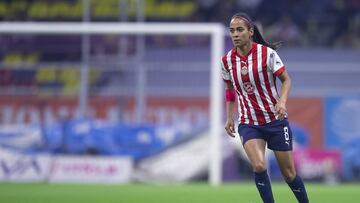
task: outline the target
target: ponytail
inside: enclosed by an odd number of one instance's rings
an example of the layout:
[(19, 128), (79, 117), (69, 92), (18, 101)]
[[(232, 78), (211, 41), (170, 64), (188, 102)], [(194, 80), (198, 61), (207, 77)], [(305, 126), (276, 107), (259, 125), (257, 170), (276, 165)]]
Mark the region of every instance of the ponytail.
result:
[(280, 47), (282, 43), (280, 42), (268, 43), (270, 42), (265, 41), (265, 40), (260, 32), (260, 31), (257, 26), (253, 23), (250, 17), (245, 13), (237, 13), (230, 19), (236, 18), (240, 18), (245, 21), (249, 29), (252, 28), (253, 28), (254, 32), (253, 37), (253, 41), (257, 43), (262, 44), (271, 48), (275, 50), (279, 48)]
[(276, 42), (270, 43), (264, 40), (264, 39), (257, 26), (257, 25), (254, 24), (253, 27), (254, 32), (253, 37), (253, 41), (257, 43), (262, 44), (271, 48), (275, 50), (279, 48), (280, 48), (280, 47), (282, 43), (280, 42)]

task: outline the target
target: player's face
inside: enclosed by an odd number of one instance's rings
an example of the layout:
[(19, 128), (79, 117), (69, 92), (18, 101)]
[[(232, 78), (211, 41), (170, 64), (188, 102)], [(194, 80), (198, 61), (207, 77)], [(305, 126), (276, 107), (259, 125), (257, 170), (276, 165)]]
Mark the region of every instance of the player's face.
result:
[(235, 47), (240, 47), (245, 45), (246, 44), (251, 42), (252, 37), (253, 33), (253, 29), (251, 28), (249, 29), (246, 23), (243, 19), (239, 18), (233, 18), (230, 23), (230, 28), (229, 28), (232, 41)]

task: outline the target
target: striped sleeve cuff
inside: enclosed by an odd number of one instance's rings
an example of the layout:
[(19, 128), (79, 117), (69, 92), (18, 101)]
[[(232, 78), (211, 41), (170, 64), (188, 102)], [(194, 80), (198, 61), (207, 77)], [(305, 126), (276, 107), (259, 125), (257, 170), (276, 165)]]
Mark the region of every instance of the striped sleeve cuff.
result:
[(277, 76), (281, 75), (285, 70), (285, 66), (283, 66), (276, 71), (275, 72), (274, 74)]

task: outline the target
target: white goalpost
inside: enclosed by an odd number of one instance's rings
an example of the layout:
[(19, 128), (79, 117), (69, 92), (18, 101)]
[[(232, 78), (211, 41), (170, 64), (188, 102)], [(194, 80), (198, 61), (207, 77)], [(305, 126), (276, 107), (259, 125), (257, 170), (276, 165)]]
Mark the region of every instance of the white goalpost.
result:
[(4, 22), (0, 24), (0, 34), (87, 34), (129, 34), (133, 35), (146, 34), (177, 34), (206, 35), (210, 36), (211, 49), (210, 52), (210, 103), (209, 107), (210, 117), (209, 122), (211, 141), (210, 154), (209, 183), (215, 186), (221, 184), (222, 166), (221, 144), (222, 126), (223, 107), (222, 84), (220, 62), (224, 49), (224, 28), (221, 24), (211, 23), (110, 23), (76, 22), (63, 22), (41, 23), (43, 22), (19, 23)]

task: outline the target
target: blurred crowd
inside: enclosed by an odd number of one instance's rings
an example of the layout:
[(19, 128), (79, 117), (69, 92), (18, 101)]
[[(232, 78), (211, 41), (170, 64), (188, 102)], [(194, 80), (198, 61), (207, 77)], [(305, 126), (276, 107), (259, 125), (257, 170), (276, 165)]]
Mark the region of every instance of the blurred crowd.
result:
[(89, 1), (89, 21), (111, 22), (144, 20), (148, 22), (220, 22), (227, 26), (232, 15), (238, 12), (246, 12), (259, 26), (269, 41), (283, 41), (285, 46), (302, 47), (360, 48), (360, 0), (274, 0), (268, 1), (260, 0), (148, 0), (36, 0), (0, 0), (0, 21), (84, 21), (84, 3)]
[(197, 0), (198, 4), (198, 8), (192, 20), (204, 22), (222, 22), (227, 26), (232, 15), (238, 12), (245, 12), (257, 23), (261, 26), (265, 35), (269, 40), (284, 41), (286, 46), (303, 46), (320, 47), (318, 46), (349, 48), (349, 47), (360, 48), (360, 0), (274, 0), (270, 1), (260, 0), (229, 0), (225, 1), (217, 0)]

